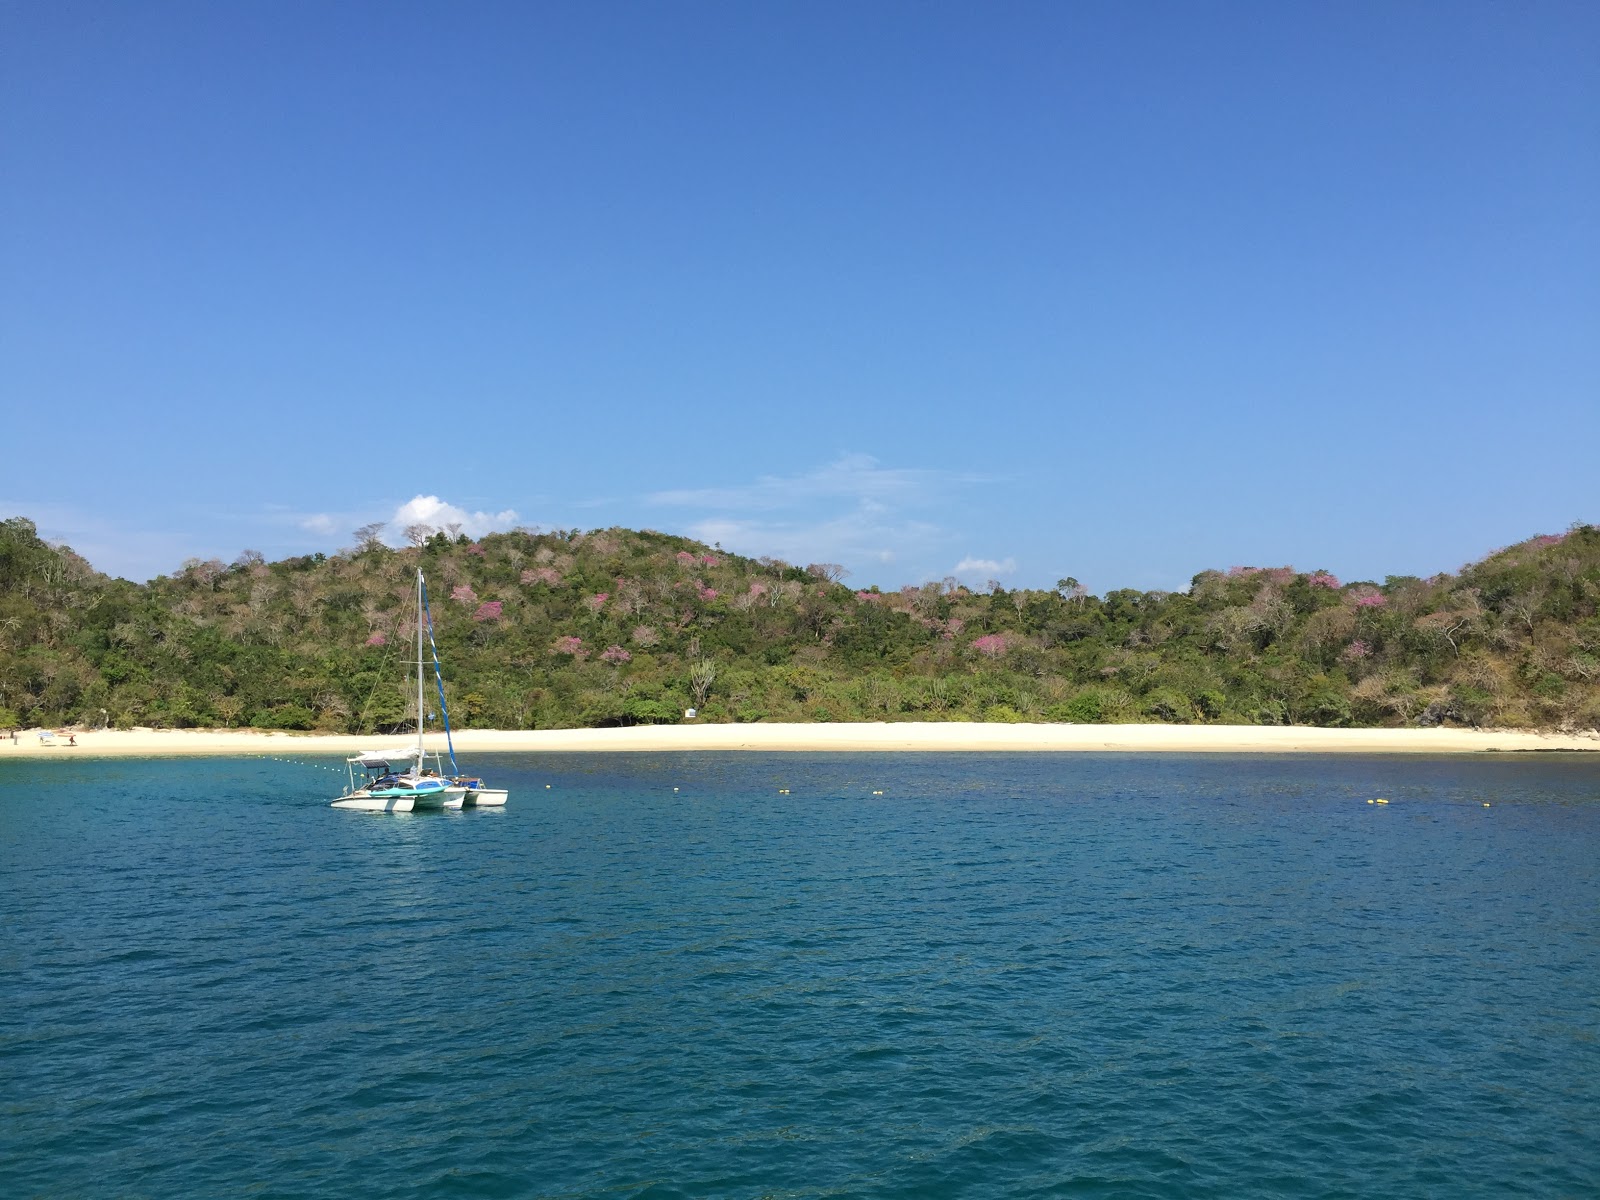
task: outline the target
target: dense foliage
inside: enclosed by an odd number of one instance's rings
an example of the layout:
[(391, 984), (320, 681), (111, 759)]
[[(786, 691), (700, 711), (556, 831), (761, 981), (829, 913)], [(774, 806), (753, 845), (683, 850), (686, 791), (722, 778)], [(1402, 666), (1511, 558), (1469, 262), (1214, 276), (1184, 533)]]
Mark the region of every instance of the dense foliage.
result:
[(41, 542), (29, 520), (0, 521), (0, 725), (62, 723), (349, 730), (397, 729), (413, 719), (405, 666), (415, 634), (414, 569), (425, 570), (452, 718), (458, 726), (535, 728), (678, 721), (692, 705), (706, 721), (1013, 720), (1377, 725), (1454, 723), (1596, 729), (1600, 720), (1600, 528), (1585, 525), (1501, 550), (1453, 575), (1344, 584), (1328, 574), (1281, 567), (1202, 572), (1182, 594), (1121, 589), (1096, 597), (1066, 578), (1052, 591), (969, 590), (952, 579), (888, 593), (850, 590), (837, 566), (748, 559), (658, 532), (505, 532), (476, 541), (421, 530), (418, 546), (394, 551), (367, 535), (359, 549), (269, 563), (250, 551), (231, 565), (194, 560), (145, 586), (100, 575), (70, 549)]

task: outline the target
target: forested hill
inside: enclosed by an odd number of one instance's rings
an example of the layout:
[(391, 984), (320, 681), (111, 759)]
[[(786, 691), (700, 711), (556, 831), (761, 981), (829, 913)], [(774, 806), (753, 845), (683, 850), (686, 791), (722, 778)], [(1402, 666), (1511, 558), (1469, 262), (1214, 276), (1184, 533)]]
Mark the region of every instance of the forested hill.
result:
[(353, 551), (268, 562), (248, 551), (233, 563), (189, 561), (178, 574), (141, 585), (102, 576), (68, 548), (42, 542), (28, 519), (0, 521), (0, 725), (114, 724), (368, 731), (397, 728), (409, 720), (405, 664), (415, 632), (414, 569), (425, 570), (453, 720), (460, 726), (533, 728), (677, 721), (691, 705), (708, 721), (1016, 720), (1375, 725), (1455, 723), (1595, 729), (1600, 719), (1600, 528), (1585, 525), (1502, 549), (1452, 575), (1344, 583), (1323, 571), (1242, 567), (1200, 573), (1183, 593), (1120, 590), (1094, 597), (1068, 579), (1053, 591), (970, 590), (951, 580), (883, 593), (846, 587), (836, 566), (747, 559), (669, 535), (620, 529), (492, 534), (478, 542), (437, 532), (419, 546), (395, 551), (371, 539)]

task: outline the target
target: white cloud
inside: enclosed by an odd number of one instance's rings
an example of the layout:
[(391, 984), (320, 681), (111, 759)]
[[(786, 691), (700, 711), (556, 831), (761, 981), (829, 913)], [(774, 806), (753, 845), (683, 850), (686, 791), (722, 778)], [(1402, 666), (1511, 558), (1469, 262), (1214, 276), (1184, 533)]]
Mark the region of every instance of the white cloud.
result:
[(986, 579), (1010, 575), (1017, 571), (1017, 562), (1011, 557), (1001, 560), (977, 558), (969, 556), (960, 561), (952, 570), (951, 574), (959, 578), (982, 576)]
[[(435, 531), (448, 531), (450, 526), (459, 526), (459, 532), (473, 538), (514, 527), (518, 522), (518, 513), (511, 508), (499, 512), (471, 511), (435, 496), (419, 494), (395, 508), (387, 518), (378, 517), (380, 539), (394, 546), (406, 546), (405, 530), (412, 525), (425, 524)], [(308, 513), (295, 511), (284, 506), (268, 506), (264, 517), (259, 517), (266, 525), (282, 529), (290, 527), (311, 534), (326, 544), (351, 541), (354, 530), (374, 521), (371, 509), (362, 510)], [(290, 552), (304, 552), (285, 546)]]
[(487, 533), (509, 529), (518, 522), (516, 510), (507, 509), (497, 513), (472, 512), (448, 503), (436, 496), (419, 494), (398, 507), (388, 522), (383, 539), (392, 544), (405, 544), (405, 529), (416, 524), (424, 524), (438, 531), (459, 525), (461, 533), (473, 538), (481, 537)]

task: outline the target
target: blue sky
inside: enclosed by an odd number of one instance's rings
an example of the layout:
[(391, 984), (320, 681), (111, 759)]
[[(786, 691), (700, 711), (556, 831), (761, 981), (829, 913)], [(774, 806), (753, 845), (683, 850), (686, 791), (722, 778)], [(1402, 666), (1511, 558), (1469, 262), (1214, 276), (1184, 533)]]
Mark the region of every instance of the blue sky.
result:
[(1600, 7), (1591, 4), (943, 3), (52, 3), (0, 6), (0, 515), (25, 514), (107, 570), (141, 580), (197, 557), (335, 550), (358, 524), (430, 514), (470, 528), (641, 526), (703, 537), (739, 552), (845, 563), (858, 587), (956, 575), (1015, 586), (1180, 587), (1204, 567), (1292, 563), (1357, 578), (1452, 569), (1504, 543), (1600, 516)]

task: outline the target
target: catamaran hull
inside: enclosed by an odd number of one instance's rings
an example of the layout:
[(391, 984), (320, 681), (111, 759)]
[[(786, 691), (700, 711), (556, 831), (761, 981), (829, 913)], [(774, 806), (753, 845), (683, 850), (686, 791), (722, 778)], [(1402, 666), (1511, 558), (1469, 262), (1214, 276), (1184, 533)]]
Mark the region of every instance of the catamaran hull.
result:
[(474, 789), (467, 792), (460, 801), (447, 807), (471, 808), (478, 807), (497, 807), (506, 805), (508, 794), (508, 789)]
[(443, 788), (417, 795), (379, 795), (356, 793), (331, 801), (331, 807), (369, 812), (402, 813), (460, 807), (467, 794), (465, 789), (453, 788)]

